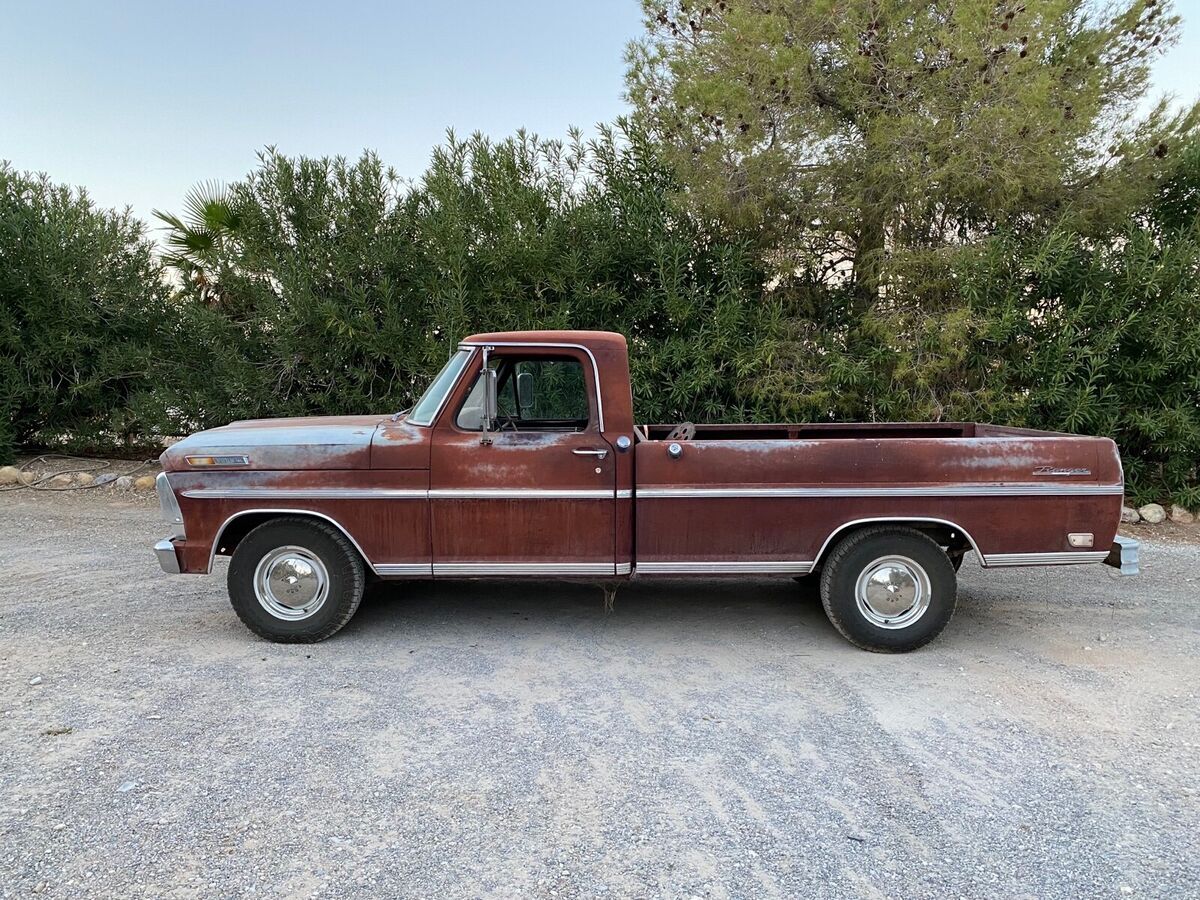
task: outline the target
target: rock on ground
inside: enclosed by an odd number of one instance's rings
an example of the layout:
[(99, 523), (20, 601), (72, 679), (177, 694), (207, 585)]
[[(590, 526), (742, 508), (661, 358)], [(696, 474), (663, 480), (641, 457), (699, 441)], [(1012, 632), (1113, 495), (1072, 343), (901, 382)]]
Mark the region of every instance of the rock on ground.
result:
[(1166, 518), (1166, 512), (1162, 505), (1152, 503), (1139, 507), (1138, 512), (1144, 521), (1151, 524), (1157, 524), (1163, 522)]
[(144, 475), (136, 479), (133, 484), (134, 488), (140, 490), (144, 490), (153, 489), (155, 486), (155, 476), (151, 475)]
[(1195, 521), (1195, 515), (1184, 507), (1177, 505), (1172, 505), (1170, 512), (1170, 517), (1171, 521), (1179, 524), (1193, 524)]
[(115, 490), (126, 491), (133, 489), (134, 485), (134, 479), (130, 476), (124, 475), (126, 476), (120, 476), (115, 480), (114, 484)]
[(0, 467), (0, 485), (10, 485), (19, 483), (21, 474), (20, 470), (13, 466)]
[(1139, 522), (1141, 518), (1137, 510), (1128, 506), (1123, 506), (1121, 512), (1121, 517), (1120, 519), (1122, 523), (1131, 524)]

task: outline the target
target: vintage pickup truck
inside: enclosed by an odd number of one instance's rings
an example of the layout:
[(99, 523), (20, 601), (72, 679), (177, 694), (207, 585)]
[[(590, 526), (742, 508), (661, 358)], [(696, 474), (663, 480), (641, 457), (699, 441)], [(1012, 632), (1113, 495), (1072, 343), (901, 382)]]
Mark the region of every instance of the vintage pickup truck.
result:
[(635, 425), (626, 340), (615, 333), (567, 331), (480, 334), (464, 340), (412, 410), (396, 414), (246, 421), (194, 434), (164, 452), (158, 486), (163, 515), (175, 528), (154, 550), (168, 573), (209, 574), (216, 555), (231, 555), (227, 585), (234, 610), (252, 631), (276, 642), (313, 642), (329, 637), (346, 624), (360, 604), (366, 579), (556, 578), (600, 581), (610, 598), (615, 585), (631, 577), (819, 576), (820, 595), (831, 623), (851, 642), (870, 651), (907, 651), (923, 645), (942, 632), (956, 606), (956, 570), (971, 550), (984, 567), (1101, 563), (1136, 573), (1137, 542), (1117, 536), (1124, 475), (1112, 440), (977, 424)]

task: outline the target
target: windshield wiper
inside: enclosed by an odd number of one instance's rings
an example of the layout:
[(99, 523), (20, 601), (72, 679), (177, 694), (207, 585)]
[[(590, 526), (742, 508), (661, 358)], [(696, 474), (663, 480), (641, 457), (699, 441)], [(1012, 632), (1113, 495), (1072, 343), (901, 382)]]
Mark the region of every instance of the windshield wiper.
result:
[(391, 416), (391, 420), (393, 423), (398, 421), (401, 417), (407, 415), (412, 411), (413, 407), (411, 406), (397, 412)]

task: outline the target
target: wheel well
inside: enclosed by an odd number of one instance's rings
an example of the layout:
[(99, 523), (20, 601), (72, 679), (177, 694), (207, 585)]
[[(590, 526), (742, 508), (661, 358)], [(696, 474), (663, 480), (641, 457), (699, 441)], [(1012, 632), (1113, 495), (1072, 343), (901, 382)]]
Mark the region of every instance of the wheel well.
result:
[(937, 519), (911, 518), (884, 518), (853, 521), (843, 525), (830, 534), (817, 555), (815, 566), (819, 565), (833, 547), (847, 537), (862, 530), (883, 525), (894, 525), (911, 528), (926, 534), (947, 550), (951, 556), (959, 555), (974, 549), (979, 552), (975, 542), (965, 530), (951, 522)]
[(261, 512), (259, 513), (247, 513), (238, 515), (227, 522), (216, 538), (214, 546), (214, 555), (231, 555), (243, 538), (253, 529), (266, 522), (284, 516), (279, 513)]
[(357, 543), (341, 524), (327, 516), (306, 510), (282, 510), (255, 510), (236, 514), (226, 521), (218, 533), (212, 549), (210, 562), (217, 555), (232, 555), (239, 543), (253, 530), (264, 523), (281, 518), (299, 518), (322, 522), (331, 525), (343, 534), (359, 554), (367, 568), (368, 573), (373, 573), (373, 567)]

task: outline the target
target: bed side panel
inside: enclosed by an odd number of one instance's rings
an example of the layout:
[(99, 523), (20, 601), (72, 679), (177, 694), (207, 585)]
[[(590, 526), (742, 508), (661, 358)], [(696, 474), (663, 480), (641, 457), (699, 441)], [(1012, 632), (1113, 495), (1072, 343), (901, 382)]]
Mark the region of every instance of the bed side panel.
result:
[(949, 523), (966, 532), (983, 554), (1071, 553), (1066, 535), (1075, 531), (1095, 534), (1093, 553), (1108, 549), (1117, 526), (1121, 501), (1120, 468), (1112, 442), (1102, 438), (1022, 436), (954, 439), (682, 442), (680, 458), (671, 458), (668, 442), (649, 441), (638, 446), (637, 555), (639, 572), (652, 571), (655, 563), (722, 562), (778, 563), (813, 564), (830, 536), (848, 523), (874, 519), (925, 519)]

